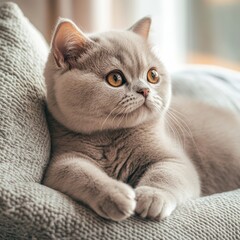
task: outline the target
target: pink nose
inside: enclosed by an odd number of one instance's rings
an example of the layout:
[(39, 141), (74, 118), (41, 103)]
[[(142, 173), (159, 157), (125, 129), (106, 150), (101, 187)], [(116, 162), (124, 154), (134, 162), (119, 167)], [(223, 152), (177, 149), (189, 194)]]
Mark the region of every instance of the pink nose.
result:
[(149, 88), (143, 88), (139, 90), (138, 89), (137, 93), (141, 94), (146, 98), (149, 94), (150, 91)]

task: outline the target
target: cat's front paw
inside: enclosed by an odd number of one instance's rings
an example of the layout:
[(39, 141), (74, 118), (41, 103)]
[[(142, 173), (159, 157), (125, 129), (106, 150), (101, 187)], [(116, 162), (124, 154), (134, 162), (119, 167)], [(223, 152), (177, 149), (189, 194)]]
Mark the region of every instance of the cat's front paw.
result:
[(135, 197), (135, 193), (133, 189), (129, 186), (128, 185), (121, 182), (115, 181), (113, 183), (108, 186), (106, 186), (106, 188), (98, 199), (96, 199), (95, 204), (92, 205), (93, 209), (101, 216), (107, 219), (110, 219), (116, 221), (120, 221), (125, 219), (131, 216), (134, 212), (136, 205)]
[(143, 218), (147, 218), (156, 220), (160, 220), (170, 215), (172, 212), (176, 207), (176, 203), (175, 201), (170, 195), (163, 191), (159, 189), (152, 187), (144, 186), (140, 186), (135, 189), (137, 205), (135, 211), (137, 214)]

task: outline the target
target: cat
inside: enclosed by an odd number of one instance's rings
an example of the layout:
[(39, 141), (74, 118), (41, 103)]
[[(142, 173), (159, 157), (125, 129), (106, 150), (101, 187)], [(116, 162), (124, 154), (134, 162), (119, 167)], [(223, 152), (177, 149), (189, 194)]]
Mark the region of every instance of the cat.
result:
[(190, 199), (211, 194), (235, 189), (240, 186), (240, 117), (236, 114), (182, 97), (174, 97), (171, 93), (171, 79), (165, 67), (154, 54), (148, 38), (152, 18), (144, 17), (127, 30), (99, 33), (87, 36), (70, 20), (62, 18), (56, 26), (51, 45), (51, 49), (44, 73), (47, 87), (47, 105), (49, 113), (49, 122), (52, 141), (52, 157), (43, 182), (47, 186), (66, 194), (72, 198), (87, 205), (103, 218), (118, 221), (126, 219), (135, 213), (143, 218), (160, 220), (170, 215), (176, 207)]

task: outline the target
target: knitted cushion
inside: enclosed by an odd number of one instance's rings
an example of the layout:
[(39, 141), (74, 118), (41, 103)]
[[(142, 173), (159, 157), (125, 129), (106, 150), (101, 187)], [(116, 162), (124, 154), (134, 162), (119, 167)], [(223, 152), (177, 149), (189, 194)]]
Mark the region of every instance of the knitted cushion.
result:
[(4, 206), (2, 203), (3, 212), (0, 223), (0, 239), (34, 239), (49, 240), (51, 239), (86, 240), (147, 240), (229, 240), (240, 239), (240, 190), (215, 195), (198, 199), (193, 201), (189, 201), (182, 206), (178, 207), (173, 214), (161, 222), (142, 220), (136, 217), (132, 217), (124, 221), (117, 223), (105, 220), (98, 216), (89, 209), (76, 203), (66, 196), (56, 191), (36, 183), (20, 183), (20, 184), (7, 187), (3, 189), (4, 200)]
[(3, 184), (30, 181), (39, 182), (42, 177), (43, 171), (49, 157), (49, 136), (44, 111), (44, 89), (42, 72), (48, 51), (47, 45), (36, 30), (22, 14), (18, 7), (15, 4), (7, 3), (0, 6), (0, 183)]
[(39, 183), (49, 155), (49, 138), (43, 108), (44, 93), (42, 81), (42, 71), (46, 56), (46, 49), (41, 38), (24, 17), (16, 5), (12, 4), (5, 4), (0, 7), (0, 239), (84, 239), (89, 240), (94, 239), (99, 240), (104, 239), (109, 240), (128, 239), (145, 240), (164, 239), (168, 240), (213, 239), (223, 240), (239, 239), (240, 190), (224, 193), (189, 201), (180, 207), (168, 218), (160, 222), (144, 220), (134, 217), (119, 223), (104, 220), (88, 208), (72, 200), (63, 194), (40, 184)]

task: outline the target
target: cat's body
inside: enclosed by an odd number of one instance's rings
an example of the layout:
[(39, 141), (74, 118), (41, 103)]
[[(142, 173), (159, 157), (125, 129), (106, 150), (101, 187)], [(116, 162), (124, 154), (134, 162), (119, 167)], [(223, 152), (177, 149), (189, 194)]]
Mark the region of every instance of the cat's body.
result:
[[(213, 107), (185, 98), (173, 98), (172, 109), (170, 116), (166, 117), (164, 124), (155, 120), (149, 123), (140, 125), (136, 128), (122, 129), (103, 132), (98, 132), (90, 135), (80, 134), (69, 130), (57, 122), (51, 116), (49, 118), (52, 140), (52, 149), (55, 155), (60, 155), (64, 153), (72, 153), (89, 159), (106, 172), (109, 176), (127, 183), (135, 187), (140, 177), (149, 166), (155, 162), (159, 161), (172, 151), (178, 151), (182, 149), (189, 157), (192, 160), (200, 178), (201, 188), (201, 195), (205, 195), (232, 190), (240, 186), (240, 150), (239, 145), (240, 133), (236, 130), (235, 126), (240, 126), (240, 119), (233, 115), (227, 111)], [(209, 118), (219, 116), (218, 121), (211, 126), (211, 120), (206, 122), (205, 115), (199, 115), (200, 108)], [(166, 142), (166, 136), (171, 143)], [(227, 131), (223, 126), (227, 124)], [(231, 142), (233, 146), (225, 143)]]
[[(120, 63), (112, 61), (108, 65), (106, 59), (89, 61), (88, 54), (84, 55), (89, 49), (82, 46), (83, 35), (78, 39), (78, 35), (69, 42), (72, 46), (67, 55), (61, 41), (61, 35), (58, 28), (53, 41), (62, 46), (50, 55), (45, 75), (48, 89), (48, 106), (51, 113), (49, 119), (52, 138), (52, 160), (44, 180), (45, 184), (67, 194), (75, 199), (86, 203), (101, 216), (115, 220), (124, 219), (131, 215), (134, 211), (143, 217), (156, 218), (163, 218), (167, 216), (174, 210), (176, 206), (190, 198), (235, 189), (240, 186), (240, 150), (238, 146), (240, 142), (240, 117), (230, 112), (183, 98), (171, 98), (170, 83), (167, 73), (157, 59), (145, 50), (144, 42), (134, 35), (122, 33), (130, 44), (132, 40), (147, 53), (137, 61), (137, 71), (133, 71), (131, 64), (134, 60), (129, 52), (127, 58), (123, 58), (119, 52), (115, 53)], [(160, 74), (162, 78), (160, 83), (152, 81), (150, 85), (143, 80), (128, 82), (129, 86), (123, 82), (118, 89), (108, 86), (103, 80), (78, 80), (78, 78), (84, 78), (84, 74), (92, 79), (97, 77), (91, 74), (104, 66), (105, 74), (113, 69), (119, 69), (118, 65), (125, 63), (128, 59), (132, 59), (127, 66), (132, 77), (139, 74), (145, 66), (152, 69), (148, 62), (154, 62), (154, 66)], [(146, 38), (149, 28), (149, 22), (145, 19), (133, 27), (133, 31)], [(103, 44), (110, 38), (119, 49), (124, 48), (107, 34)], [(79, 54), (79, 48), (85, 51), (80, 51), (83, 56), (78, 63), (74, 54)], [(95, 56), (107, 58), (105, 50), (101, 50)], [(67, 32), (75, 32), (67, 22)], [(113, 113), (120, 105), (123, 110)], [(72, 41), (78, 41), (82, 44), (73, 45)], [(103, 40), (93, 38), (96, 43)], [(151, 72), (150, 78), (155, 76), (155, 72)], [(78, 71), (82, 71), (82, 75), (78, 75)], [(114, 35), (121, 37), (118, 32)], [(87, 68), (92, 69), (88, 74)], [(128, 76), (127, 70), (123, 73)], [(62, 51), (64, 56), (58, 54)], [(110, 49), (109, 55), (113, 54)], [(145, 31), (141, 32), (142, 27)], [(53, 54), (56, 62), (54, 63)]]

